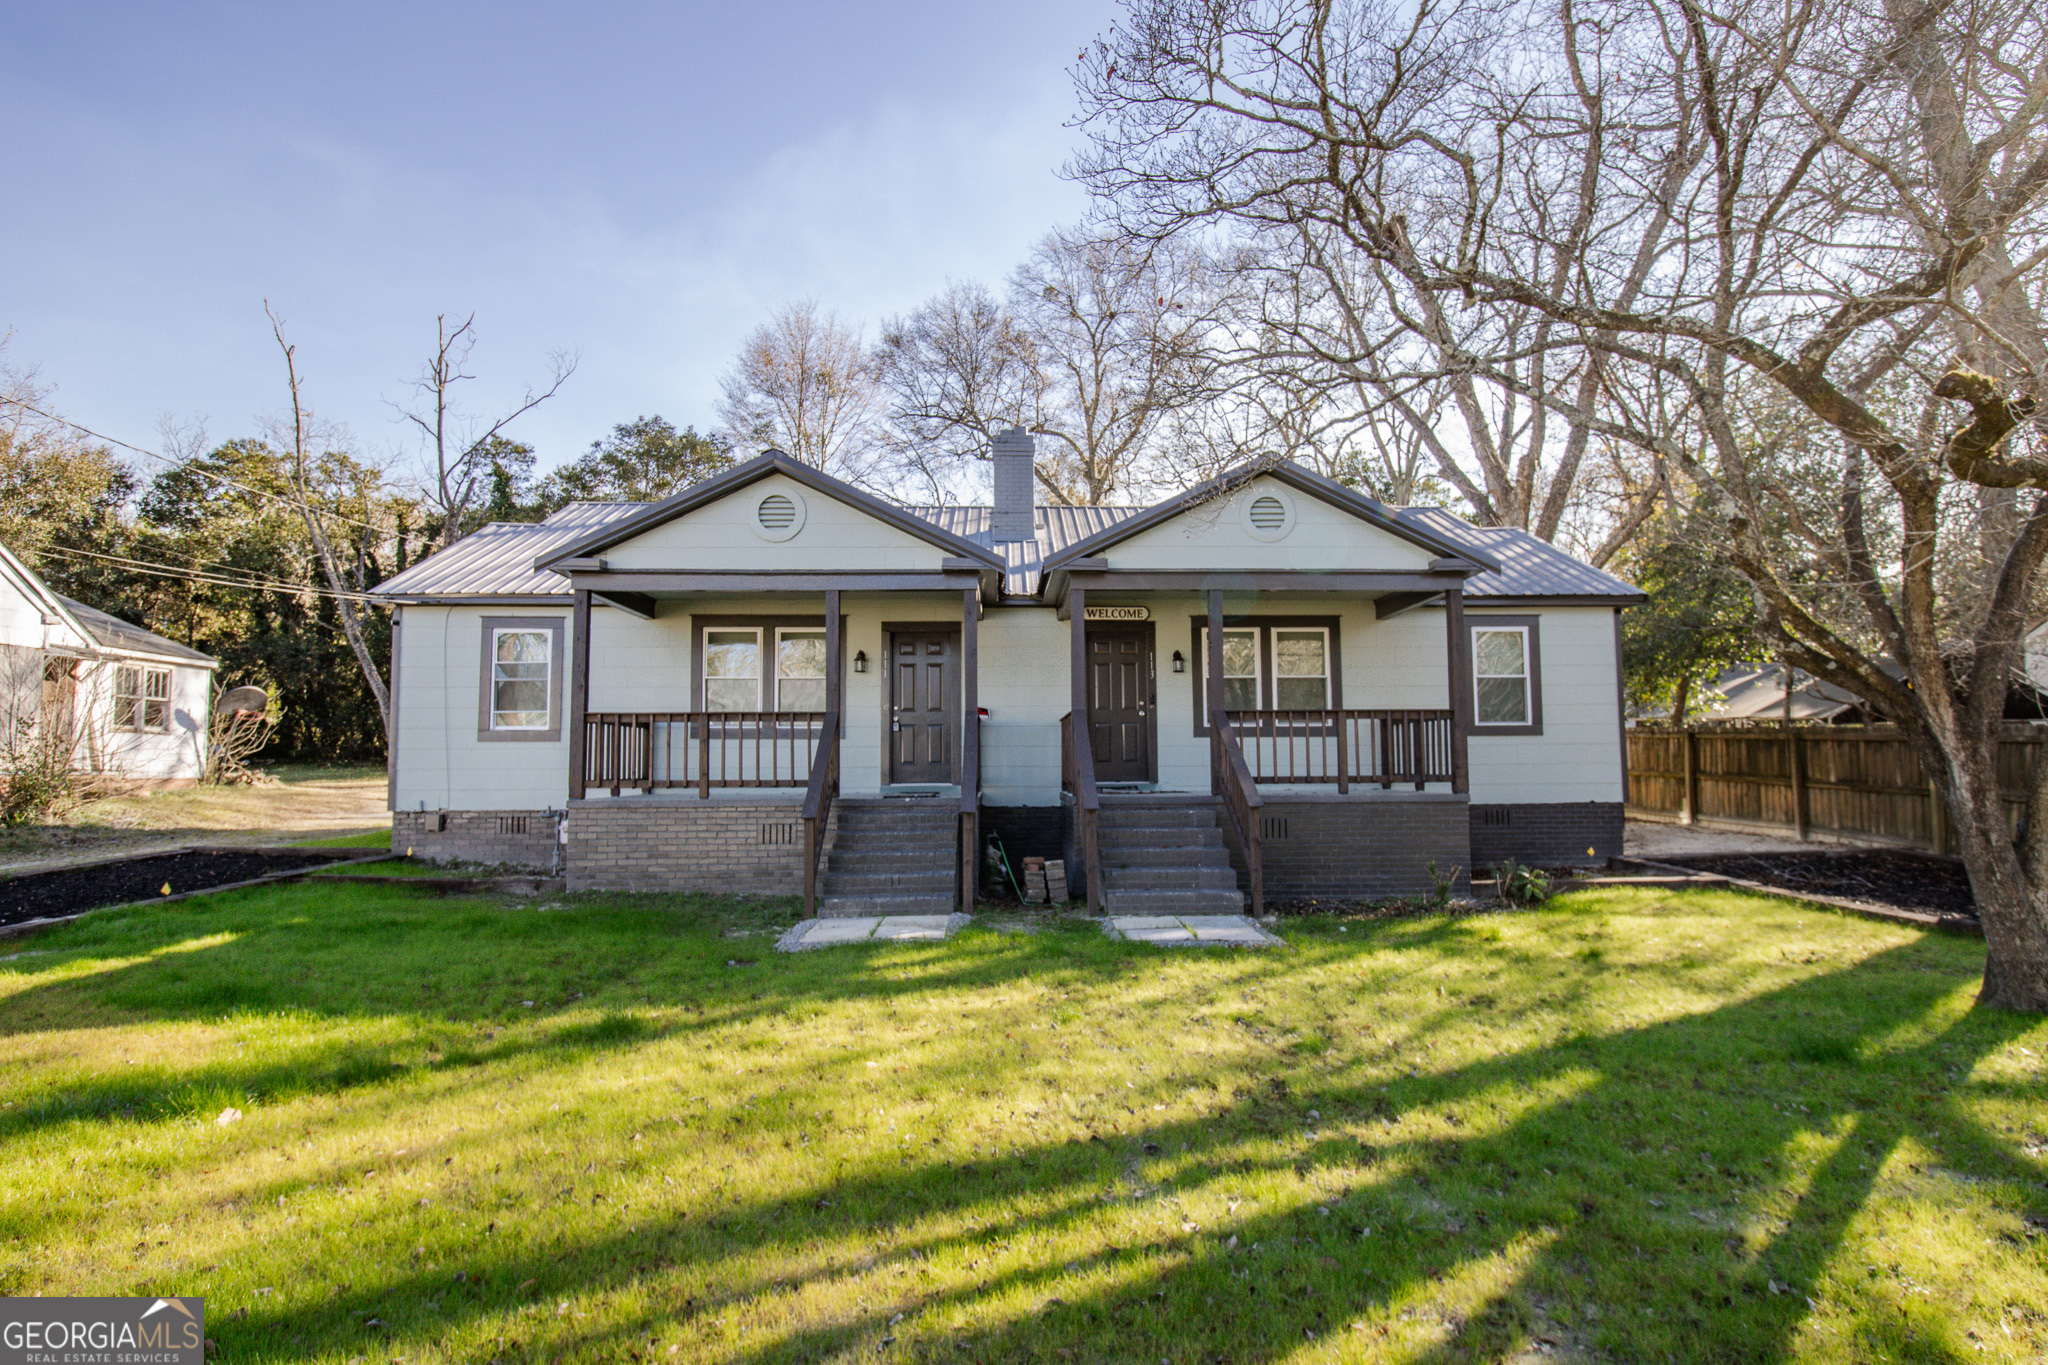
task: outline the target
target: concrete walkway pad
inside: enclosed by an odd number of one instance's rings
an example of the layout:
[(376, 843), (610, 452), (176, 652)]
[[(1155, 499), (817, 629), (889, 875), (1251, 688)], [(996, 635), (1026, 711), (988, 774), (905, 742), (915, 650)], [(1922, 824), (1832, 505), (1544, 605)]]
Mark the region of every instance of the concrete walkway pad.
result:
[(849, 943), (943, 941), (969, 922), (970, 916), (958, 913), (949, 915), (921, 915), (818, 918), (801, 921), (785, 933), (775, 945), (780, 952), (796, 952)]
[(1280, 946), (1285, 942), (1244, 915), (1211, 915), (1207, 916), (1111, 916), (1104, 921), (1105, 933), (1131, 941), (1171, 946), (1232, 946), (1255, 947)]

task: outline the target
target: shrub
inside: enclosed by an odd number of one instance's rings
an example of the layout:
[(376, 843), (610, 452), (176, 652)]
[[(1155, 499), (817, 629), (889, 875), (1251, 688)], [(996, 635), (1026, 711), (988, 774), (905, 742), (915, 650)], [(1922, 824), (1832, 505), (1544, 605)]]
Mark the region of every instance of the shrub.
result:
[(1500, 899), (1514, 904), (1531, 905), (1541, 903), (1549, 898), (1552, 888), (1550, 875), (1541, 869), (1518, 864), (1512, 859), (1505, 859), (1495, 867), (1496, 893)]

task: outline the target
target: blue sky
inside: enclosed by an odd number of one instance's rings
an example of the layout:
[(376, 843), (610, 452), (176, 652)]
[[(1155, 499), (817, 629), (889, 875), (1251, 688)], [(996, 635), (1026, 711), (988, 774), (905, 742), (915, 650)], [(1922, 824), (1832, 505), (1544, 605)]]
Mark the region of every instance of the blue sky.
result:
[(656, 411), (679, 424), (713, 425), (717, 380), (743, 336), (779, 304), (804, 296), (869, 325), (960, 278), (1000, 279), (1041, 233), (1084, 212), (1084, 197), (1056, 173), (1074, 143), (1067, 66), (1114, 15), (1107, 0), (960, 7), (955, 4), (105, 4), (12, 4), (0, 61), (0, 118), (11, 152), (0, 232), (0, 331), (12, 329), (8, 363), (38, 366), (67, 416), (148, 447), (161, 415), (203, 419), (214, 440), (251, 432), (283, 399), (279, 362), (261, 308), (267, 296), (285, 319), (314, 405), (373, 452), (409, 449), (390, 408), (431, 349), (436, 312), (476, 313), (480, 335), (467, 399), (481, 410), (510, 399), (556, 349), (580, 351), (581, 368), (564, 393), (515, 429), (550, 464), (574, 455), (615, 423)]

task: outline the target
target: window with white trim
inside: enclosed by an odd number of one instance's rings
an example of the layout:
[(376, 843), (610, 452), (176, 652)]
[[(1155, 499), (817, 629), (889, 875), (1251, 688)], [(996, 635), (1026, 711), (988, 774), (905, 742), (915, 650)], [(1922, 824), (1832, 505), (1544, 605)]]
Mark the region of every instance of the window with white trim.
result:
[(545, 731), (551, 728), (550, 712), (553, 633), (552, 629), (496, 628), (492, 632), (491, 669), (490, 728), (494, 731)]
[(775, 710), (782, 712), (823, 712), (826, 708), (825, 686), (826, 636), (823, 629), (781, 628), (777, 630)]
[(1330, 706), (1329, 632), (1324, 628), (1276, 627), (1271, 630), (1275, 708), (1282, 710), (1322, 709)]
[(703, 699), (706, 712), (754, 712), (762, 709), (762, 629), (758, 627), (706, 628), (703, 639)]
[(116, 668), (115, 691), (115, 723), (118, 728), (131, 731), (168, 732), (170, 725), (171, 669), (122, 664)]
[(1481, 726), (1526, 726), (1532, 724), (1532, 710), (1529, 629), (1525, 626), (1485, 626), (1472, 627), (1475, 699), (1474, 724)]

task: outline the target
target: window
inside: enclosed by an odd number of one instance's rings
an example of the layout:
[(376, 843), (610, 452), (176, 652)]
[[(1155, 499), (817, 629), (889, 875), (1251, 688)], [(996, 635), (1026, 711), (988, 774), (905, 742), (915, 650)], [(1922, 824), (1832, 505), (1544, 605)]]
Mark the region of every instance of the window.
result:
[(561, 739), (563, 670), (556, 666), (562, 655), (566, 620), (560, 617), (482, 617), (478, 738), (487, 742), (555, 742)]
[(168, 732), (170, 717), (171, 670), (167, 669), (123, 664), (116, 669), (115, 702), (115, 723), (118, 728), (136, 731)]
[(1305, 629), (1290, 628), (1272, 630), (1272, 645), (1275, 705), (1282, 710), (1325, 708), (1330, 705), (1328, 658), (1328, 631), (1319, 628)]
[[(1223, 633), (1224, 706), (1229, 711), (1312, 711), (1340, 706), (1342, 694), (1337, 617), (1276, 617), (1242, 619), (1226, 627)], [(1191, 619), (1192, 680), (1194, 696), (1195, 735), (1207, 734), (1207, 633), (1205, 617)]]
[(549, 693), (552, 662), (552, 633), (543, 629), (497, 629), (492, 632), (491, 725), (492, 730), (545, 731), (550, 723)]
[(1474, 734), (1542, 734), (1539, 640), (1536, 617), (1481, 616), (1468, 618)]
[(821, 712), (825, 710), (825, 632), (821, 630), (783, 628), (777, 631), (776, 680), (775, 710), (785, 712)]
[(712, 712), (754, 712), (762, 709), (761, 686), (761, 628), (707, 629), (704, 633), (704, 710)]

